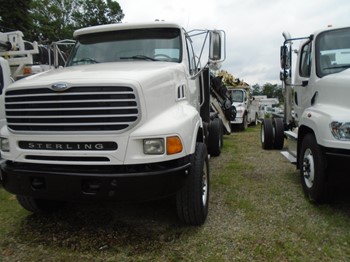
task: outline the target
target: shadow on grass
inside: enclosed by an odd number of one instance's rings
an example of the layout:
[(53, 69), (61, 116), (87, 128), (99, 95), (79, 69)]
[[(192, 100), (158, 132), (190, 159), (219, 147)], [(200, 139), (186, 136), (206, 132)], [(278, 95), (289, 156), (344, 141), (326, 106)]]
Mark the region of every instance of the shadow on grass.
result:
[(169, 199), (150, 202), (126, 204), (114, 203), (70, 203), (61, 211), (50, 214), (33, 214), (28, 216), (22, 221), (21, 226), (18, 230), (16, 236), (18, 242), (24, 242), (30, 245), (41, 245), (45, 247), (58, 248), (65, 248), (82, 251), (92, 251), (111, 250), (115, 251), (129, 249), (134, 254), (155, 251), (161, 248), (164, 243), (174, 242), (182, 236), (185, 227), (181, 224), (177, 218), (175, 206)]

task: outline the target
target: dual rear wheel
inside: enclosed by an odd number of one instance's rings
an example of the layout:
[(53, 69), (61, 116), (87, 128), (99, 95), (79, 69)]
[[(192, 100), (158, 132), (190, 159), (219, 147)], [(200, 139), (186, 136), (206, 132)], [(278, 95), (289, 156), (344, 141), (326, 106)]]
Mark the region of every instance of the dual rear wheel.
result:
[(275, 118), (273, 119), (269, 118), (265, 118), (262, 123), (261, 127), (261, 131), (260, 135), (262, 147), (264, 149), (270, 149), (274, 148), (279, 150), (283, 148), (284, 138), (284, 126), (283, 119), (281, 118)]

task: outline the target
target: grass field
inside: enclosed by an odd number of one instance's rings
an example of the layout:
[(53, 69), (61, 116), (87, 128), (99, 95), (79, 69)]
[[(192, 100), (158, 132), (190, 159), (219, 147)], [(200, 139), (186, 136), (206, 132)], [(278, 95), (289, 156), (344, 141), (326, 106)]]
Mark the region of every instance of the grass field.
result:
[(0, 261), (234, 261), (350, 261), (350, 198), (346, 191), (337, 194), (332, 204), (316, 206), (308, 202), (303, 195), (298, 172), (278, 151), (262, 151), (259, 141), (259, 127), (250, 127), (247, 131), (235, 133), (224, 137), (224, 147), (221, 156), (210, 159), (211, 171), (211, 185), (210, 208), (208, 219), (202, 227), (185, 227), (177, 219), (173, 202), (168, 200), (139, 204), (117, 204), (113, 203), (95, 204), (83, 204), (71, 203), (63, 210), (57, 213), (45, 216), (33, 215), (21, 208), (13, 196), (0, 189)]

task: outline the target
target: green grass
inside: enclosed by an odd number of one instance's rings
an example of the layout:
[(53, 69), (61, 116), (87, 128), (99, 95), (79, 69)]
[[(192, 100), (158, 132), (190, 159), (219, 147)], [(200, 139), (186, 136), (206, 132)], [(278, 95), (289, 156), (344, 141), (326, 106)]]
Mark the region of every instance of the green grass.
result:
[(259, 138), (260, 127), (250, 127), (247, 131), (234, 133), (224, 138), (224, 147), (221, 156), (210, 159), (211, 171), (211, 185), (210, 208), (208, 219), (202, 227), (184, 227), (177, 219), (173, 202), (167, 201), (139, 204), (113, 204), (109, 203), (80, 205), (75, 203), (70, 204), (63, 210), (55, 214), (45, 216), (33, 215), (21, 208), (13, 196), (0, 189), (0, 261), (163, 261), (345, 261), (350, 260), (350, 197), (345, 194), (335, 199), (332, 204), (316, 206), (308, 202), (303, 195), (298, 172), (278, 151), (265, 151), (261, 149)]

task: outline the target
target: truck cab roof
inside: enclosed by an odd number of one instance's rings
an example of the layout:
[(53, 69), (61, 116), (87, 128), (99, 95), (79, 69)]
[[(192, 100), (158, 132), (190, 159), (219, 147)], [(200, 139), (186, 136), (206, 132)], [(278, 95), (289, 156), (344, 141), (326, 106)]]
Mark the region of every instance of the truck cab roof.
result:
[(182, 27), (179, 25), (175, 23), (163, 22), (155, 21), (157, 22), (143, 23), (121, 23), (115, 24), (101, 25), (84, 28), (76, 30), (73, 35), (75, 39), (81, 35), (98, 33), (102, 32), (106, 32), (122, 30), (136, 29), (149, 28), (177, 28), (181, 29)]

